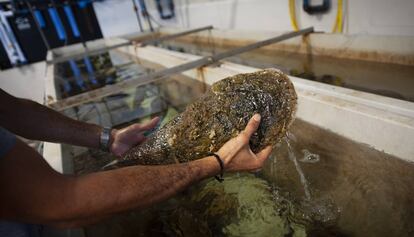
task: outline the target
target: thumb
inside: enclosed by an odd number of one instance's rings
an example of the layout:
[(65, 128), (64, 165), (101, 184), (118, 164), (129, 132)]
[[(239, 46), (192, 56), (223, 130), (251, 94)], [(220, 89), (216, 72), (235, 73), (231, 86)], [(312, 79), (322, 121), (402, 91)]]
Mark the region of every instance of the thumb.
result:
[(259, 161), (260, 162), (262, 163), (266, 161), (266, 160), (270, 155), (272, 151), (272, 145), (271, 147), (270, 145), (266, 147), (262, 150), (256, 154), (257, 157)]
[(254, 114), (254, 116), (250, 119), (243, 132), (246, 134), (249, 139), (251, 139), (250, 138), (258, 128), (260, 124), (261, 117), (260, 114)]

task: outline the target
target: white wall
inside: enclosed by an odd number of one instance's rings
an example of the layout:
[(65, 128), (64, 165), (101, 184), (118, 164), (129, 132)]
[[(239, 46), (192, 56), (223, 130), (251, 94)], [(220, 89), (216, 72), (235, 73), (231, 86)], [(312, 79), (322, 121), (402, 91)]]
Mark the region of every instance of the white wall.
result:
[[(146, 0), (153, 17), (163, 25), (194, 28), (211, 24), (218, 28), (225, 29), (287, 31), (292, 29), (289, 16), (288, 0), (175, 0), (177, 15), (175, 19), (164, 21), (158, 18), (158, 14), (155, 10), (154, 0)], [(345, 0), (345, 22), (344, 31), (348, 34), (381, 35), (414, 35), (414, 0)], [(132, 8), (132, 0), (109, 0), (99, 3), (94, 3), (95, 8), (104, 36), (117, 36), (131, 33), (138, 30), (138, 24)], [(331, 0), (331, 9), (328, 13), (317, 16), (307, 15), (302, 9), (302, 0), (296, 0), (296, 12), (298, 24), (302, 28), (313, 25), (317, 31), (331, 32), (336, 15), (337, 0)], [(323, 0), (312, 0), (315, 5)]]
[(139, 31), (139, 27), (137, 21), (136, 16), (133, 10), (132, 0), (107, 0), (103, 2), (97, 2), (93, 3), (95, 12), (103, 35), (104, 37), (117, 36), (122, 35), (128, 33)]
[(11, 94), (15, 96), (33, 100), (39, 103), (43, 104), (44, 100), (44, 83), (46, 68), (46, 62), (39, 62), (32, 64), (10, 69), (5, 70), (0, 72), (0, 88)]

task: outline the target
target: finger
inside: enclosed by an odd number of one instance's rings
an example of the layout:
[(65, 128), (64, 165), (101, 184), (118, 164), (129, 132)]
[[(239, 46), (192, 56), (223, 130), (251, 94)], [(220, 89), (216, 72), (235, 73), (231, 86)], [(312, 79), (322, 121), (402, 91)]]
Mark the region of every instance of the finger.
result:
[(250, 138), (255, 132), (259, 126), (260, 125), (260, 121), (261, 117), (260, 114), (255, 114), (249, 121), (244, 130), (244, 132), (247, 136), (250, 140)]
[(260, 162), (264, 162), (270, 155), (272, 151), (272, 146), (268, 146), (266, 147), (262, 150), (256, 154), (256, 155)]
[(146, 138), (143, 133), (140, 133), (136, 135), (136, 137), (135, 142), (134, 140), (135, 145), (139, 144), (146, 140)]
[(158, 123), (160, 119), (158, 118), (160, 117), (154, 117), (154, 118), (149, 121), (149, 122), (142, 124), (140, 124), (140, 130), (143, 131), (153, 129)]

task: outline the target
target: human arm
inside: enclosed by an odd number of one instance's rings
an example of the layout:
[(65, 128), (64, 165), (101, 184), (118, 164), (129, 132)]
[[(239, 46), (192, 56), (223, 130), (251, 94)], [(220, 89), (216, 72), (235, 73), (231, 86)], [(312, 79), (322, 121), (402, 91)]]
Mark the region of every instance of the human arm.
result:
[[(201, 180), (215, 175), (220, 172), (219, 164), (213, 156), (186, 163), (163, 166), (133, 166), (109, 171), (94, 173), (78, 177), (63, 175), (56, 172), (44, 161), (40, 155), (21, 141), (17, 141), (15, 147), (4, 157), (0, 158), (0, 189), (2, 193), (0, 197), (0, 219), (8, 219), (36, 223), (51, 224), (65, 227), (72, 226), (81, 226), (122, 211), (139, 208), (143, 208), (167, 199), (191, 185)], [(224, 162), (226, 171), (249, 171), (259, 169), (270, 154), (271, 149), (267, 148), (257, 154), (253, 154), (248, 145), (250, 137), (258, 127), (259, 121), (252, 119), (240, 135), (226, 143), (218, 152)]]
[[(102, 127), (98, 125), (81, 122), (65, 116), (58, 112), (32, 101), (14, 97), (0, 89), (0, 125), (12, 132), (28, 139), (45, 141), (59, 143), (63, 143), (94, 148), (99, 148), (100, 138)], [(145, 131), (153, 128), (158, 122), (158, 118), (156, 118), (145, 124), (134, 124), (126, 128), (119, 130), (113, 128), (111, 132), (110, 151), (116, 155), (121, 155), (132, 147), (145, 140), (144, 133)]]
[(187, 163), (164, 166), (133, 166), (120, 169), (90, 174), (78, 177), (63, 175), (56, 172), (45, 162), (40, 155), (21, 141), (17, 141), (15, 147), (4, 157), (0, 158), (0, 189), (2, 193), (0, 197), (0, 219), (5, 219), (35, 223), (58, 225), (62, 223), (69, 226), (75, 225), (82, 225), (92, 219), (109, 216), (115, 213), (135, 208), (143, 208), (166, 199), (181, 191), (190, 185), (202, 179), (216, 175), (219, 171), (219, 165), (213, 156)]

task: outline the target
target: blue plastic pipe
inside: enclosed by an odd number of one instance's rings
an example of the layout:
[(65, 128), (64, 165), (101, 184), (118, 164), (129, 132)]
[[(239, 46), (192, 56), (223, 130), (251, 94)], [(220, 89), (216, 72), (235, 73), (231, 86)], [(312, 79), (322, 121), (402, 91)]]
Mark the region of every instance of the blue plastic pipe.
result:
[(57, 32), (58, 36), (60, 40), (66, 40), (66, 35), (63, 24), (62, 23), (57, 11), (55, 8), (48, 8), (48, 11), (54, 25)]
[(41, 28), (45, 28), (46, 24), (44, 19), (40, 11), (39, 10), (35, 10), (34, 13), (34, 17), (35, 15), (36, 20)]
[(90, 57), (85, 57), (84, 60), (84, 62), (86, 66), (87, 71), (89, 75), (89, 79), (92, 83), (96, 85), (97, 83), (93, 67), (89, 58)]
[(81, 73), (75, 61), (73, 60), (69, 60), (70, 66), (76, 81), (77, 85), (82, 89), (84, 89), (84, 82), (82, 78)]
[(86, 5), (91, 1), (89, 0), (79, 0), (78, 2), (78, 6), (82, 9), (88, 6)]
[(68, 20), (72, 30), (73, 34), (76, 38), (79, 38), (80, 36), (80, 32), (75, 20), (75, 18), (72, 11), (70, 6), (68, 5), (67, 5), (63, 7)]

